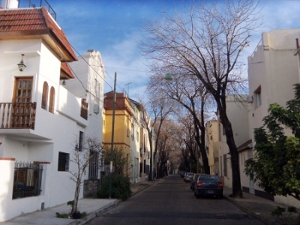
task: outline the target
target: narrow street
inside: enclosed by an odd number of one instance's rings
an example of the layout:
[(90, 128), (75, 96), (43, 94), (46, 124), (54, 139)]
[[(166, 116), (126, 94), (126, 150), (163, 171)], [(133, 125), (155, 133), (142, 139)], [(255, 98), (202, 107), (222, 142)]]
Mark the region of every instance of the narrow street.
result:
[(194, 196), (189, 183), (185, 183), (179, 175), (173, 175), (164, 178), (161, 181), (132, 197), (128, 200), (119, 204), (119, 205), (97, 217), (88, 223), (90, 225), (96, 225), (100, 224), (105, 225), (136, 225), (140, 224), (147, 225), (153, 224), (158, 225), (180, 225), (185, 224), (192, 225), (194, 224), (231, 225), (241, 224), (246, 225), (262, 225), (263, 223), (252, 218), (226, 200), (224, 199), (204, 198), (196, 199)]

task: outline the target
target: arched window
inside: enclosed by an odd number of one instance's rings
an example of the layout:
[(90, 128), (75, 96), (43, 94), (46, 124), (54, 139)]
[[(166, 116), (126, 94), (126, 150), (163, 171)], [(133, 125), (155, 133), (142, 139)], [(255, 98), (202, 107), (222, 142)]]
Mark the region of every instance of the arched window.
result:
[(46, 109), (47, 109), (48, 95), (48, 84), (45, 80), (43, 87), (43, 92), (42, 97), (41, 108)]
[(54, 87), (51, 87), (50, 92), (50, 99), (49, 108), (49, 112), (54, 113), (54, 109), (55, 99), (55, 91)]

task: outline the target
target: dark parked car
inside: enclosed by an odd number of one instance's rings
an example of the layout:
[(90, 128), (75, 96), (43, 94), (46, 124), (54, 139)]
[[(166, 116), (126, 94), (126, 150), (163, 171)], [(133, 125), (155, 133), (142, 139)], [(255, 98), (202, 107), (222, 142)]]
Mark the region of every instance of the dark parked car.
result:
[(191, 181), (190, 186), (191, 189), (194, 190), (194, 185), (196, 182), (200, 174), (197, 174), (195, 173)]
[(185, 177), (184, 176), (184, 181), (187, 182), (191, 182), (191, 181), (193, 177), (194, 173), (187, 173)]
[(185, 171), (179, 171), (179, 175), (183, 178), (185, 174)]
[(198, 198), (202, 196), (215, 196), (221, 198), (223, 197), (223, 185), (218, 176), (216, 175), (200, 174), (197, 180), (194, 185), (194, 195)]

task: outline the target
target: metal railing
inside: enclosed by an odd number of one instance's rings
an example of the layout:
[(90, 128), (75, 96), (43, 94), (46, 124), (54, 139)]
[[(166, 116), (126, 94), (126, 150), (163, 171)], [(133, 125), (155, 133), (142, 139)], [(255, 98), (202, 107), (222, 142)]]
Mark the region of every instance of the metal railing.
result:
[(36, 108), (36, 104), (35, 102), (33, 103), (0, 103), (0, 129), (34, 129), (35, 125)]
[[(46, 7), (51, 16), (55, 19), (53, 20), (56, 20), (56, 13), (49, 3), (48, 2), (47, 0), (40, 0), (40, 5), (38, 6), (42, 7), (42, 6)], [(37, 5), (32, 2), (37, 2), (37, 0), (33, 1), (34, 0), (27, 0), (29, 7), (35, 8), (36, 6)]]

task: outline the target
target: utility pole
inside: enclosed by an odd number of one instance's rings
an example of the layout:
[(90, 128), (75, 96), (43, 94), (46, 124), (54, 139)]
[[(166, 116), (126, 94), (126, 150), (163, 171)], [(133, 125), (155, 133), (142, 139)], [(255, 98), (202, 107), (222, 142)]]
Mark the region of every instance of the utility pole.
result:
[(115, 121), (115, 117), (116, 99), (116, 83), (117, 73), (115, 73), (114, 83), (113, 100), (113, 107), (112, 124), (112, 133), (111, 144), (110, 161), (110, 182), (109, 195), (109, 199), (111, 199), (112, 181), (113, 162), (113, 158), (114, 140), (114, 133)]

